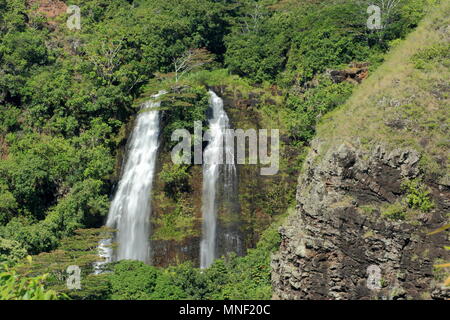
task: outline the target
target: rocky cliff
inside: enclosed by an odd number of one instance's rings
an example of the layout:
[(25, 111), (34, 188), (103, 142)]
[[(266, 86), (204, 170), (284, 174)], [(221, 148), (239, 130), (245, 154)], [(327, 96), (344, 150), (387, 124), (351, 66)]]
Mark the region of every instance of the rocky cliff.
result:
[[(279, 251), (272, 258), (272, 280), (275, 299), (441, 299), (450, 297), (448, 288), (442, 285), (445, 270), (435, 269), (432, 265), (449, 259), (444, 247), (448, 245), (448, 233), (442, 232), (430, 236), (429, 232), (448, 223), (450, 204), (450, 191), (448, 163), (449, 146), (448, 125), (449, 114), (448, 53), (428, 55), (421, 66), (421, 57), (434, 48), (448, 48), (450, 32), (448, 28), (450, 7), (448, 2), (429, 15), (412, 35), (396, 48), (375, 75), (363, 83), (347, 104), (327, 117), (318, 129), (318, 134), (312, 145), (297, 186), (297, 210), (280, 229), (282, 240)], [(422, 195), (429, 198), (432, 208), (420, 207), (410, 201), (412, 197), (404, 187), (408, 181), (421, 181)], [(396, 207), (397, 217), (391, 214)], [(402, 123), (398, 127), (392, 123)]]
[[(320, 152), (315, 145), (306, 164), (306, 169), (299, 182), (297, 198), (298, 202), (297, 214), (290, 217), (289, 222), (281, 228), (282, 242), (279, 252), (272, 258), (273, 280), (276, 297), (283, 299), (356, 299), (377, 297), (382, 298), (425, 298), (441, 294), (439, 283), (435, 278), (432, 265), (435, 260), (445, 256), (444, 246), (448, 236), (442, 233), (428, 236), (426, 231), (441, 226), (450, 207), (450, 189), (446, 186), (435, 186), (433, 192), (438, 203), (437, 210), (417, 216), (418, 224), (389, 221), (381, 215), (378, 209), (366, 210), (368, 204), (374, 208), (395, 201), (402, 193), (400, 181), (417, 177), (418, 173), (419, 154), (413, 150), (395, 149), (388, 153), (382, 146), (377, 146), (372, 153), (361, 152), (355, 145), (343, 144), (334, 149), (330, 149), (320, 163), (314, 163)], [(369, 266), (374, 266), (381, 271), (380, 289), (371, 290), (367, 283)]]

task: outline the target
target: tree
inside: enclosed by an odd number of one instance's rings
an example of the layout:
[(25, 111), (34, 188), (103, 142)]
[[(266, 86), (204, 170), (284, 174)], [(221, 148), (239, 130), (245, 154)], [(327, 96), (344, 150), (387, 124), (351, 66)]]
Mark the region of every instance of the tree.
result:
[(257, 2), (254, 2), (247, 6), (245, 12), (246, 12), (244, 18), (239, 21), (240, 29), (243, 34), (251, 32), (259, 33), (261, 24), (263, 24), (265, 16), (268, 16), (267, 9)]
[(110, 276), (112, 299), (127, 300), (148, 300), (153, 292), (156, 285), (156, 281), (160, 274), (159, 270), (153, 266), (149, 266), (139, 261), (124, 260), (117, 263), (114, 267), (114, 273)]
[(0, 181), (0, 225), (6, 224), (13, 216), (15, 211), (17, 210), (18, 205), (16, 200), (13, 194), (8, 190), (8, 186)]
[(181, 77), (188, 72), (195, 70), (213, 61), (213, 55), (209, 51), (204, 48), (197, 48), (193, 49), (189, 49), (185, 51), (182, 55), (177, 58), (173, 60), (175, 75), (175, 81), (178, 82)]
[(382, 29), (386, 28), (388, 24), (392, 22), (393, 16), (394, 13), (396, 8), (402, 1), (403, 0), (379, 0), (374, 3), (375, 4), (376, 4), (380, 7), (382, 15)]
[(26, 250), (21, 246), (19, 242), (13, 240), (5, 239), (0, 237), (0, 263), (5, 263), (14, 264), (24, 258), (27, 254)]

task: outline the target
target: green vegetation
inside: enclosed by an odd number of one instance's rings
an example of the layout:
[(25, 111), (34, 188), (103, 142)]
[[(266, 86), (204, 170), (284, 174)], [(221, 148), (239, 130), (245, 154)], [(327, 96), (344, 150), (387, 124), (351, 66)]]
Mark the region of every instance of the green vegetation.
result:
[(170, 165), (165, 163), (159, 177), (165, 185), (165, 192), (170, 196), (176, 197), (180, 192), (189, 188), (188, 181), (190, 175), (187, 171), (188, 167), (189, 166), (180, 164)]
[(382, 213), (384, 216), (390, 219), (395, 220), (405, 220), (406, 218), (406, 214), (407, 208), (401, 203), (397, 202), (393, 204), (388, 206)]
[(30, 278), (20, 277), (14, 270), (10, 270), (6, 265), (0, 265), (0, 300), (57, 300), (64, 297), (58, 295), (54, 290), (45, 290), (43, 283), (46, 279), (46, 275)]
[(400, 200), (390, 205), (382, 211), (382, 214), (388, 218), (394, 220), (404, 220), (408, 218), (412, 218), (417, 215), (417, 211), (425, 213), (429, 212), (434, 206), (434, 204), (430, 196), (430, 192), (426, 186), (417, 179), (413, 180), (408, 180), (404, 181), (401, 185), (402, 189), (405, 193), (404, 197)]
[(46, 281), (47, 286), (53, 289), (66, 294), (72, 299), (107, 299), (130, 300), (143, 300), (156, 299), (160, 300), (185, 299), (271, 299), (270, 255), (279, 247), (280, 239), (277, 229), (286, 215), (285, 214), (263, 233), (256, 248), (250, 249), (245, 257), (238, 257), (234, 254), (215, 261), (211, 267), (203, 271), (195, 267), (189, 262), (184, 263), (163, 269), (147, 265), (141, 262), (126, 260), (114, 263), (110, 267), (111, 272), (99, 275), (95, 275), (83, 272), (81, 290), (68, 290), (64, 287), (66, 278), (63, 271), (66, 266), (71, 263), (77, 263), (87, 269), (90, 262), (81, 253), (88, 248), (92, 249), (93, 239), (93, 232), (89, 240), (80, 241), (80, 237), (89, 236), (84, 231), (80, 231), (77, 239), (66, 239), (62, 248), (53, 252), (37, 256), (37, 261), (20, 268), (21, 273), (31, 274), (47, 272)]
[[(220, 41), (227, 25), (222, 18), (225, 9), (222, 5), (210, 6), (210, 1), (140, 1), (131, 7), (128, 1), (115, 1), (89, 0), (72, 2), (83, 8), (82, 30), (78, 33), (67, 30), (63, 14), (55, 29), (44, 23), (46, 19), (43, 15), (39, 23), (25, 19), (34, 17), (33, 8), (27, 8), (25, 0), (2, 1), (0, 5), (0, 113), (0, 136), (2, 156), (0, 162), (0, 237), (17, 241), (29, 253), (34, 254), (56, 248), (61, 237), (72, 234), (78, 227), (97, 227), (101, 225), (108, 210), (111, 186), (115, 179), (115, 155), (122, 141), (117, 138), (136, 110), (133, 102), (142, 92), (144, 84), (158, 72), (170, 72), (172, 60), (190, 47), (205, 47), (215, 54), (223, 51)], [(199, 108), (181, 108), (167, 114), (173, 126), (167, 125), (166, 132), (183, 123), (176, 122), (181, 119), (190, 124), (192, 119), (203, 118), (206, 102)]]
[(443, 1), (423, 20), (421, 25), (404, 40), (400, 41), (386, 57), (386, 62), (368, 79), (361, 84), (359, 90), (343, 105), (325, 115), (317, 128), (317, 134), (323, 141), (321, 152), (343, 141), (360, 141), (360, 147), (370, 151), (378, 144), (394, 146), (398, 148), (412, 147), (421, 154), (420, 165), (424, 183), (438, 181), (447, 175), (449, 147), (447, 127), (450, 116), (449, 112), (448, 81), (449, 75), (448, 61), (445, 57), (447, 53), (448, 40), (445, 31), (435, 31), (445, 29), (448, 23), (446, 19), (450, 9), (447, 3)]
[(450, 44), (444, 44), (440, 43), (434, 45), (427, 48), (421, 49), (411, 57), (411, 60), (414, 64), (415, 68), (420, 69), (426, 70), (428, 66), (429, 68), (434, 63), (440, 63), (448, 68), (449, 67), (450, 53)]
[(27, 255), (27, 251), (20, 245), (20, 243), (14, 240), (0, 238), (0, 261), (7, 264), (14, 264), (18, 262), (23, 259)]
[(402, 187), (406, 192), (406, 196), (405, 201), (409, 208), (416, 209), (420, 210), (424, 212), (429, 212), (434, 206), (433, 202), (430, 198), (430, 192), (426, 186), (425, 186), (417, 180), (409, 180), (403, 183)]
[(175, 240), (179, 241), (199, 234), (199, 231), (195, 229), (197, 219), (194, 214), (193, 208), (188, 199), (187, 200), (185, 195), (177, 199), (170, 199), (163, 197), (156, 199), (165, 201), (165, 205), (160, 207), (165, 211), (161, 216), (153, 219), (156, 226), (156, 229), (152, 236), (152, 240)]
[[(145, 299), (233, 299), (271, 299), (271, 293), (270, 256), (278, 247), (280, 243), (280, 237), (277, 230), (282, 221), (282, 217), (279, 217), (278, 221), (270, 226), (262, 235), (256, 248), (248, 250), (247, 256), (241, 257), (231, 255), (215, 261), (213, 265), (203, 272), (193, 266), (189, 262), (161, 270), (154, 267), (145, 265), (139, 262), (121, 261), (113, 269), (120, 272), (111, 276), (112, 292), (117, 292), (118, 296), (113, 294), (111, 298), (126, 299), (130, 298)], [(146, 271), (140, 272), (141, 268)], [(144, 277), (145, 273), (149, 276)]]
[[(402, 0), (392, 13), (383, 31), (370, 31), (366, 26), (368, 1), (246, 0), (242, 1), (186, 0), (73, 0), (70, 4), (81, 6), (82, 30), (70, 31), (66, 26), (67, 13), (52, 19), (28, 6), (26, 0), (0, 0), (0, 262), (15, 267), (0, 274), (0, 298), (58, 298), (54, 292), (43, 289), (42, 283), (75, 299), (268, 299), (271, 295), (269, 262), (271, 254), (280, 243), (276, 228), (280, 217), (294, 201), (296, 180), (309, 143), (319, 129), (320, 136), (340, 139), (355, 134), (368, 144), (388, 133), (398, 145), (412, 144), (431, 156), (420, 160), (428, 179), (444, 175), (449, 146), (444, 128), (449, 116), (441, 101), (449, 99), (442, 91), (448, 77), (448, 45), (440, 45), (441, 35), (424, 28), (415, 33), (409, 47), (398, 46), (436, 1), (428, 0)], [(178, 240), (198, 234), (198, 199), (194, 199), (193, 190), (199, 186), (200, 170), (197, 166), (171, 165), (167, 156), (175, 142), (170, 140), (173, 130), (183, 128), (193, 132), (194, 121), (201, 121), (206, 131), (207, 89), (216, 85), (237, 104), (227, 110), (238, 128), (279, 128), (281, 138), (280, 175), (258, 180), (248, 168), (243, 168), (239, 193), (247, 247), (252, 247), (244, 257), (230, 256), (217, 260), (210, 269), (201, 271), (188, 262), (162, 269), (129, 260), (111, 265), (111, 274), (91, 275), (96, 246), (104, 230), (100, 228), (108, 212), (109, 199), (120, 173), (120, 162), (130, 125), (144, 101), (160, 90), (168, 91), (162, 98), (161, 168), (153, 201), (159, 203), (152, 222), (155, 227), (152, 240)], [(347, 101), (356, 85), (354, 81), (332, 81), (328, 70), (345, 70), (351, 62), (368, 62), (370, 73), (380, 65), (391, 46), (395, 46), (390, 63), (379, 71), (393, 75), (385, 81), (376, 75), (360, 85), (365, 89)], [(413, 210), (430, 211), (433, 207), (427, 189), (417, 182), (408, 182), (404, 205)], [(395, 112), (391, 104), (374, 108), (394, 96), (392, 82), (398, 78), (401, 86), (415, 82), (413, 99), (403, 98)], [(66, 267), (73, 264), (83, 266), (83, 290), (68, 291), (64, 284)], [(402, 220), (404, 211), (390, 207), (386, 215)], [(389, 121), (402, 123), (404, 130), (398, 135), (396, 129), (384, 124)], [(435, 15), (427, 18), (428, 25), (441, 22), (442, 17)], [(398, 61), (407, 59), (411, 62), (405, 70), (396, 67)], [(179, 62), (192, 54), (187, 67), (181, 68)], [(418, 141), (417, 131), (430, 138), (428, 142)], [(27, 254), (35, 255), (31, 264), (22, 263)], [(346, 103), (350, 107), (345, 111), (338, 107)], [(338, 126), (327, 126), (331, 118)], [(433, 46), (424, 47), (425, 40)]]
[(179, 241), (200, 234), (196, 223), (198, 219), (195, 214), (195, 203), (192, 195), (194, 175), (198, 175), (198, 168), (190, 165), (180, 164), (172, 164), (169, 153), (163, 153), (160, 162), (164, 163), (159, 173), (153, 197), (154, 204), (152, 218), (154, 225), (154, 229), (152, 235), (152, 240), (172, 240)]

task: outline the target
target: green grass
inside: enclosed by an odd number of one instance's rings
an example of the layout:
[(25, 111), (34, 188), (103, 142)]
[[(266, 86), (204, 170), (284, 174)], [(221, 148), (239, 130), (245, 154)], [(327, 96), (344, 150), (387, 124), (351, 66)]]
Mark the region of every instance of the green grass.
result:
[(326, 115), (317, 129), (317, 135), (323, 143), (321, 145), (321, 155), (325, 154), (327, 149), (344, 141), (358, 143), (360, 148), (371, 150), (376, 144), (382, 144), (389, 148), (414, 148), (423, 155), (420, 164), (427, 178), (434, 179), (444, 176), (449, 169), (449, 158), (448, 127), (450, 123), (450, 101), (449, 97), (450, 87), (448, 83), (450, 72), (448, 56), (450, 12), (450, 2), (442, 1), (419, 25), (417, 29), (393, 48), (386, 58), (386, 62), (377, 69), (354, 93), (347, 103)]

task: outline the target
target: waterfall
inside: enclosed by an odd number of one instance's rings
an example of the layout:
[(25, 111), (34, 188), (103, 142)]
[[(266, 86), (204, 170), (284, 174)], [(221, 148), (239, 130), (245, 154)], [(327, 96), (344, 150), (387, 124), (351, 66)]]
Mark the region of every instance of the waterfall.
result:
[[(157, 155), (159, 134), (159, 110), (145, 110), (159, 107), (161, 102), (157, 99), (165, 92), (160, 92), (142, 106), (142, 111), (138, 116), (129, 142), (127, 146), (127, 154), (122, 176), (110, 208), (106, 226), (117, 230), (114, 239), (118, 246), (114, 256), (116, 260), (128, 259), (149, 262), (150, 256), (150, 243), (149, 239), (150, 233), (150, 215), (151, 211), (150, 202)], [(98, 251), (100, 256), (104, 258), (104, 263), (112, 261), (111, 239), (105, 239), (99, 242)], [(98, 263), (95, 267), (97, 273), (99, 268)]]
[(208, 268), (213, 262), (217, 255), (217, 215), (218, 207), (217, 200), (218, 182), (223, 180), (223, 186), (222, 190), (225, 196), (232, 193), (235, 184), (233, 180), (236, 180), (236, 169), (234, 164), (225, 164), (226, 160), (226, 154), (232, 152), (224, 143), (227, 132), (226, 131), (229, 127), (229, 119), (223, 108), (223, 100), (212, 91), (210, 89), (210, 109), (212, 113), (209, 119), (209, 127), (210, 139), (203, 156), (203, 177), (202, 200), (202, 215), (203, 219), (202, 226), (202, 239), (200, 245), (200, 268)]
[(112, 238), (106, 238), (101, 240), (100, 240), (98, 245), (97, 248), (98, 256), (102, 259), (99, 261), (97, 261), (93, 263), (94, 274), (100, 274), (104, 272), (103, 268), (105, 264), (111, 262), (112, 260), (113, 253), (112, 244)]

